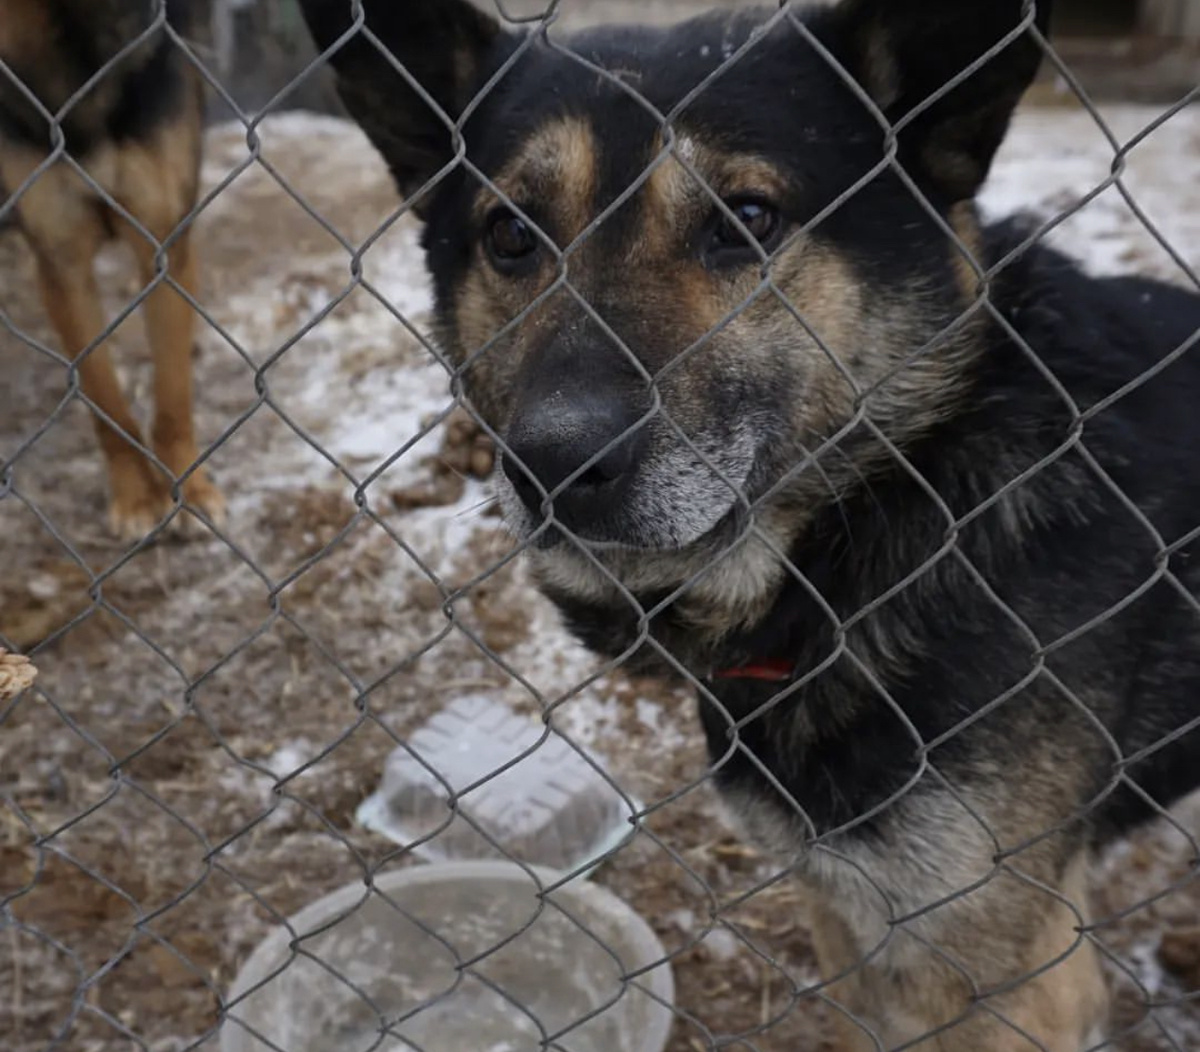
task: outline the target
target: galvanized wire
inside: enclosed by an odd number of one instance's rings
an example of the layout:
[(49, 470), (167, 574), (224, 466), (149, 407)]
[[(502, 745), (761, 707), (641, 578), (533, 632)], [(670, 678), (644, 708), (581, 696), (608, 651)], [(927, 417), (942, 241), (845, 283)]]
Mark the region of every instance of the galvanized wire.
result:
[[(1200, 276), (1140, 206), (1123, 178), (1128, 153), (1200, 95), (1196, 88), (1123, 144), (1050, 42), (1036, 29), (1032, 0), (1014, 30), (894, 123), (814, 35), (789, 0), (765, 17), (764, 28), (788, 27), (831, 65), (879, 126), (882, 158), (770, 254), (759, 248), (761, 278), (751, 293), (665, 367), (654, 374), (572, 282), (572, 261), (605, 223), (670, 161), (704, 189), (714, 209), (757, 246), (739, 219), (678, 146), (675, 123), (683, 111), (760, 45), (752, 34), (668, 112), (661, 112), (631, 85), (550, 33), (564, 5), (552, 0), (540, 14), (519, 16), (495, 0), (500, 19), (529, 33), (460, 115), (450, 116), (365, 24), (362, 0), (346, 0), (354, 21), (340, 40), (307, 63), (258, 113), (246, 113), (206, 62), (202, 48), (168, 23), (165, 0), (159, 0), (152, 22), (53, 113), (0, 61), (0, 75), (17, 86), (46, 123), (48, 156), (0, 205), (0, 221), (18, 210), (24, 193), (55, 164), (68, 167), (117, 215), (154, 246), (156, 274), (74, 361), (20, 328), (0, 301), (0, 326), (34, 354), (66, 372), (66, 391), (51, 413), (0, 460), (0, 508), (23, 507), (86, 578), (89, 604), (51, 631), (29, 654), (51, 664), (77, 627), (101, 614), (112, 618), (170, 669), (179, 684), (184, 707), (136, 748), (118, 753), (42, 684), (0, 709), (0, 731), (24, 706), (43, 705), (109, 768), (110, 786), (103, 796), (53, 827), (42, 827), (7, 789), (3, 798), (36, 859), (32, 877), (0, 898), (0, 926), (44, 943), (72, 963), (75, 990), (59, 1028), (44, 1036), (46, 1049), (69, 1048), (71, 1028), (83, 1016), (100, 1020), (132, 1047), (151, 1050), (136, 1028), (95, 1003), (92, 994), (145, 938), (178, 960), (220, 1003), (222, 1021), (179, 1047), (200, 1048), (223, 1026), (250, 1028), (218, 983), (152, 926), (218, 875), (231, 881), (281, 925), (289, 923), (229, 861), (228, 849), (288, 802), (309, 814), (355, 863), (366, 897), (383, 895), (372, 881), (401, 851), (374, 862), (292, 784), (363, 729), (381, 731), (440, 783), (450, 805), (444, 821), (411, 847), (436, 839), (457, 816), (525, 871), (542, 895), (538, 913), (501, 945), (520, 939), (545, 909), (558, 910), (596, 941), (599, 937), (550, 896), (585, 867), (548, 886), (458, 804), (462, 797), (520, 763), (552, 736), (562, 738), (615, 791), (633, 815), (628, 836), (606, 854), (610, 859), (638, 840), (663, 851), (708, 900), (708, 924), (667, 958), (677, 958), (721, 928), (787, 984), (791, 994), (779, 1011), (744, 1033), (717, 1032), (686, 1003), (673, 1008), (700, 1048), (758, 1048), (785, 1013), (814, 1000), (858, 1025), (879, 1050), (885, 1045), (831, 991), (840, 975), (810, 983), (790, 975), (784, 961), (731, 920), (737, 908), (788, 878), (800, 864), (784, 865), (734, 898), (725, 899), (649, 821), (701, 787), (737, 756), (749, 760), (807, 829), (807, 848), (855, 868), (886, 910), (887, 934), (854, 968), (879, 957), (896, 937), (915, 939), (967, 982), (974, 994), (971, 1004), (1042, 1048), (993, 1002), (1004, 990), (1044, 974), (1087, 942), (1140, 988), (1147, 1015), (1169, 1047), (1179, 1047), (1158, 1013), (1188, 997), (1160, 1000), (1100, 937), (1104, 929), (1192, 883), (1200, 870), (1200, 848), (1194, 834), (1136, 784), (1128, 769), (1200, 725), (1200, 717), (1134, 754), (1125, 755), (1109, 729), (1047, 663), (1056, 652), (1114, 617), (1156, 585), (1167, 584), (1200, 614), (1200, 602), (1177, 575), (1171, 562), (1200, 532), (1166, 539), (1089, 451), (1084, 425), (1194, 349), (1200, 331), (1098, 403), (1083, 410), (991, 299), (995, 281), (1023, 254), (1112, 186), (1189, 285), (1200, 289)], [(737, 541), (762, 544), (821, 610), (833, 634), (833, 650), (747, 716), (735, 717), (696, 674), (650, 634), (650, 623), (732, 555), (732, 547), (648, 609), (555, 514), (554, 499), (627, 436), (618, 436), (552, 490), (537, 484), (545, 516), (535, 535), (458, 583), (450, 582), (372, 504), (376, 482), (459, 409), (465, 409), (501, 452), (517, 458), (463, 395), (463, 376), (556, 295), (565, 295), (641, 378), (654, 399), (636, 428), (654, 418), (733, 495), (746, 524)], [(870, 399), (895, 373), (865, 388), (776, 282), (772, 264), (796, 241), (853, 200), (883, 172), (898, 178), (970, 269), (977, 283), (976, 298), (948, 327), (896, 367), (906, 368), (980, 316), (1005, 332), (1060, 399), (1070, 423), (1061, 444), (974, 507), (957, 515), (870, 414)], [(171, 491), (174, 507), (151, 532), (103, 566), (95, 568), (19, 480), (31, 452), (76, 403), (121, 430), (80, 388), (79, 367), (162, 283), (170, 287), (245, 365), (256, 397), (228, 423)], [(1111, 174), (1069, 206), (1030, 230), (1024, 242), (991, 266), (976, 257), (899, 161), (900, 133), (1014, 41), (1030, 36), (1112, 148)], [(644, 168), (568, 245), (558, 245), (467, 156), (464, 124), (493, 89), (535, 44), (563, 57), (584, 76), (606, 78), (655, 123), (663, 146)], [(346, 237), (263, 154), (259, 126), (355, 36), (378, 48), (421, 101), (438, 114), (453, 142), (452, 158), (360, 244)], [(772, 297), (790, 314), (854, 394), (854, 413), (832, 435), (818, 436), (802, 460), (766, 493), (752, 501), (668, 414), (661, 399), (660, 383), (763, 297)], [(161, 34), (170, 40), (245, 129), (247, 155), (192, 207), (169, 238), (160, 242), (68, 152), (62, 125), (73, 109), (131, 50)], [(1043, 639), (1004, 601), (958, 543), (963, 530), (1066, 455), (1076, 456), (1154, 543), (1154, 568), (1135, 590), (1057, 639)], [(532, 227), (557, 266), (554, 280), (458, 366), (364, 274), (364, 257), (412, 208), (454, 170), (466, 172)], [(346, 283), (288, 338), (259, 358), (170, 275), (166, 252), (244, 172), (262, 171), (346, 253)], [(848, 617), (841, 617), (757, 521), (755, 512), (807, 471), (838, 495), (820, 460), (858, 429), (868, 434), (929, 499), (944, 526), (941, 545), (914, 569)], [(366, 474), (343, 462), (272, 395), (272, 371), (359, 289), (380, 304), (445, 372), (453, 400)], [(980, 589), (1027, 646), (1028, 669), (1016, 682), (936, 737), (926, 740), (849, 637), (852, 629), (941, 565), (956, 565)], [(1112, 756), (1112, 778), (1078, 814), (1005, 845), (934, 762), (935, 751), (1036, 683), (1050, 688), (1080, 715)], [(908, 735), (917, 766), (899, 789), (841, 826), (823, 833), (741, 736), (747, 726), (796, 696), (836, 662), (849, 662)], [(622, 654), (602, 662), (583, 680), (541, 690), (460, 615), (455, 604), (498, 575), (549, 530), (564, 534), (636, 617), (639, 631)], [(354, 512), (337, 531), (289, 571), (272, 575), (236, 538), (184, 501), (181, 485), (259, 414), (271, 414), (343, 479), (353, 492)], [(643, 648), (653, 651), (719, 713), (727, 726), (728, 748), (690, 778), (643, 806), (555, 717), (564, 706)], [(389, 724), (374, 699), (382, 689), (451, 637), (465, 639), (536, 706), (546, 724), (539, 740), (470, 786), (456, 789)], [(233, 562), (262, 584), (267, 607), (257, 626), (202, 671), (190, 673), (151, 632), (106, 597), (106, 587), (186, 514), (197, 515)], [(343, 660), (283, 602), (288, 588), (348, 546), (355, 531), (365, 525), (382, 532), (438, 592), (445, 625), (391, 667), (367, 678)], [(202, 689), (278, 626), (287, 626), (302, 638), (352, 696), (353, 713), (338, 734), (284, 776), (238, 750), (201, 701)], [(1119, 788), (1136, 794), (1186, 841), (1193, 860), (1188, 872), (1118, 915), (1089, 920), (1084, 907), (1020, 870), (1021, 853), (1071, 827)], [(975, 882), (907, 912), (897, 910), (886, 889), (837, 846), (846, 834), (895, 806), (923, 779), (933, 779), (994, 845), (993, 866)], [(925, 939), (916, 922), (999, 877), (1018, 880), (1071, 912), (1077, 937), (1068, 950), (1002, 988), (985, 990), (949, 953)], [(201, 851), (203, 869), (191, 882), (153, 909), (75, 854), (66, 836), (122, 794), (136, 796), (183, 828)], [(238, 770), (273, 780), (273, 802), (247, 825), (216, 840), (128, 770), (189, 720), (197, 721)], [(35, 890), (51, 857), (68, 863), (127, 904), (134, 916), (126, 941), (97, 968), (87, 967), (78, 951), (19, 917), (19, 901)], [(459, 978), (482, 982), (532, 1021), (543, 1048), (570, 1050), (573, 1031), (609, 1006), (605, 1004), (555, 1033), (478, 968), (500, 945), (469, 958), (395, 901), (389, 904), (453, 957)], [(304, 956), (353, 991), (379, 1015), (378, 1048), (389, 1038), (416, 1049), (397, 1029), (412, 1013), (394, 1019), (358, 984), (304, 945), (310, 934), (292, 930), (291, 961)], [(122, 432), (161, 471), (168, 470), (151, 449)], [(647, 993), (640, 970), (622, 979)], [(1113, 1031), (1099, 1047), (1117, 1047), (1125, 1035)], [(916, 1041), (955, 1026), (954, 1018)]]

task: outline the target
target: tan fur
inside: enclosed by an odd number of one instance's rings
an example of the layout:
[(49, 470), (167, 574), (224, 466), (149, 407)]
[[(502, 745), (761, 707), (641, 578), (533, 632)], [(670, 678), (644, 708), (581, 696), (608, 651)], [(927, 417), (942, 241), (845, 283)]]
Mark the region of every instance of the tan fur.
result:
[[(525, 148), (492, 180), (499, 194), (482, 187), (473, 205), (473, 220), (482, 226), (492, 209), (531, 200), (545, 202), (550, 219), (543, 233), (552, 238), (560, 249), (567, 247), (594, 218), (597, 147), (590, 127), (581, 120), (569, 118), (551, 121), (533, 134)], [(482, 256), (482, 249), (456, 297), (454, 334), (445, 343), (465, 350), (473, 390), (481, 393), (480, 409), (495, 419), (504, 412), (486, 401), (487, 392), (510, 390), (520, 354), (486, 348), (509, 323), (558, 278), (558, 266), (551, 257), (536, 274), (519, 282), (497, 275)], [(528, 340), (553, 328), (557, 315), (552, 301), (538, 306), (511, 339)], [(574, 265), (570, 257), (563, 264), (569, 275)]]
[[(197, 293), (197, 266), (188, 231), (174, 232), (196, 202), (201, 132), (200, 97), (196, 91), (175, 119), (161, 126), (151, 138), (104, 145), (78, 161), (91, 179), (146, 230), (154, 244), (115, 211), (67, 161), (56, 161), (44, 169), (46, 153), (0, 138), (0, 183), (16, 194), (15, 210), (36, 257), (41, 297), (65, 355), (79, 359), (82, 389), (103, 416), (97, 416), (98, 438), (109, 467), (111, 526), (123, 536), (137, 536), (156, 525), (171, 506), (170, 479), (152, 465), (133, 444), (143, 440), (119, 386), (105, 341), (87, 350), (106, 325), (93, 270), (95, 254), (114, 229), (134, 248), (142, 281), (148, 286), (158, 280), (157, 251), (166, 240), (165, 267), (171, 279), (188, 295)], [(153, 451), (176, 478), (191, 468), (198, 456), (192, 425), (192, 355), (194, 314), (185, 297), (162, 280), (143, 302), (148, 337), (154, 355), (156, 408), (152, 433)], [(223, 499), (203, 471), (194, 471), (183, 484), (183, 499), (215, 518), (223, 516)]]
[[(1089, 923), (1088, 883), (1089, 855), (1070, 830), (1071, 802), (1086, 792), (1083, 768), (1064, 767), (1056, 743), (1048, 742), (1023, 762), (1022, 779), (1033, 791), (1018, 796), (1008, 791), (1003, 764), (980, 759), (954, 786), (927, 777), (891, 805), (888, 831), (878, 840), (833, 833), (806, 847), (813, 833), (796, 809), (750, 794), (733, 793), (724, 802), (729, 819), (791, 867), (809, 893), (809, 920), (826, 993), (843, 1009), (841, 1052), (871, 1052), (903, 1045), (925, 1052), (1035, 1052), (1021, 1032), (1032, 1035), (1047, 1052), (1080, 1052), (1106, 1020), (1107, 996), (1095, 947), (1077, 930)], [(1030, 830), (1065, 830), (1031, 841)], [(1085, 734), (1083, 717), (1078, 727), (1064, 727), (1064, 734)], [(863, 656), (870, 664), (879, 658), (868, 650)], [(944, 1033), (918, 1040), (941, 1027)]]
[[(944, 926), (943, 937), (920, 942), (921, 953), (898, 969), (889, 945), (864, 964), (864, 951), (837, 901), (818, 898), (811, 919), (814, 946), (824, 976), (833, 981), (825, 990), (842, 1011), (838, 1013), (842, 1052), (874, 1052), (877, 1038), (885, 1049), (901, 1044), (925, 1052), (962, 1052), (965, 1048), (999, 1052), (1079, 1052), (1105, 1018), (1108, 998), (1096, 948), (1076, 930), (1087, 918), (1086, 857), (1081, 853), (1068, 864), (1058, 887), (1062, 902), (1042, 889), (1004, 873), (978, 892), (990, 899), (987, 909)], [(895, 943), (907, 940), (902, 928), (891, 935)], [(988, 940), (976, 940), (972, 931), (988, 931)], [(921, 1035), (940, 1029), (940, 1033), (921, 1041)]]
[(982, 232), (973, 202), (963, 201), (952, 207), (949, 212), (950, 225), (959, 241), (969, 254), (970, 259), (956, 246), (951, 249), (957, 281), (967, 303), (973, 303), (979, 295), (980, 280), (976, 271), (976, 265), (982, 266), (983, 254)]
[(861, 46), (866, 60), (859, 65), (870, 74), (867, 82), (861, 85), (868, 92), (878, 109), (886, 110), (894, 104), (900, 93), (900, 72), (897, 66), (887, 27), (877, 20), (868, 18), (864, 22), (860, 32)]
[(500, 196), (485, 188), (480, 191), (473, 208), (475, 221), (480, 223), (492, 208), (508, 202), (533, 199), (542, 201), (551, 208), (556, 230), (546, 232), (556, 234), (559, 247), (564, 249), (594, 217), (597, 149), (593, 132), (587, 123), (577, 118), (564, 118), (551, 121), (532, 134), (522, 149), (492, 180)]
[(5, 0), (4, 18), (0, 18), (0, 55), (26, 55), (35, 53), (44, 47), (46, 41), (52, 37), (53, 29), (49, 16), (48, 6), (41, 0)]
[[(68, 75), (68, 64), (61, 60), (59, 53), (62, 44), (56, 18), (63, 17), (65, 10), (43, 0), (4, 0), (0, 12), (0, 58), (20, 77), (24, 74), (25, 86), (50, 113), (58, 112), (81, 86)], [(114, 59), (119, 51), (123, 55), (114, 65), (110, 75), (97, 79), (83, 95), (73, 99), (71, 107), (72, 120), (100, 128), (118, 97), (119, 73), (144, 64), (153, 52), (154, 42), (150, 37), (129, 49), (127, 45), (145, 30), (136, 9), (116, 5), (107, 20), (107, 51)]]
[[(787, 186), (787, 178), (777, 167), (762, 158), (725, 152), (707, 146), (685, 133), (680, 133), (671, 148), (660, 136), (654, 146), (655, 165), (645, 180), (641, 209), (644, 225), (641, 236), (630, 244), (627, 262), (631, 267), (661, 262), (664, 256), (677, 251), (680, 234), (691, 222), (714, 208), (717, 199), (756, 195), (769, 199), (778, 197)], [(671, 152), (662, 158), (663, 150)]]
[(893, 56), (893, 52), (884, 27), (875, 24), (871, 29), (867, 44), (867, 68), (871, 70), (873, 79), (869, 87), (876, 106), (883, 110), (891, 107), (899, 96), (900, 86), (900, 76)]

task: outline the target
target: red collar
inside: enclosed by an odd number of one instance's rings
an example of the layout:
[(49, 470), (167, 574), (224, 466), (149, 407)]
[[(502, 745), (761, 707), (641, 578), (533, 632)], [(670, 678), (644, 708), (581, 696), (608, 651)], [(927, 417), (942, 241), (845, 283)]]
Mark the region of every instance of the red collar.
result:
[(720, 670), (712, 673), (711, 679), (749, 679), (772, 682), (784, 682), (793, 678), (795, 669), (794, 663), (786, 660), (766, 660)]

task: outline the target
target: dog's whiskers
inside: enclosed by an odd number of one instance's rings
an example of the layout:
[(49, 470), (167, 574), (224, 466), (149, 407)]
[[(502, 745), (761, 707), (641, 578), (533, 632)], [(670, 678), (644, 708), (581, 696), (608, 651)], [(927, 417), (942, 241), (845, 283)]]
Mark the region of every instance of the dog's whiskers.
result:
[(481, 516), (485, 511), (499, 505), (499, 498), (495, 496), (490, 496), (470, 507), (457, 512), (454, 517), (457, 518), (463, 518), (477, 514)]
[(469, 482), (471, 477), (464, 473), (456, 467), (448, 460), (443, 456), (439, 455), (435, 458), (439, 464), (463, 482)]
[[(836, 443), (828, 446), (844, 463), (844, 465), (857, 479), (881, 518), (885, 532), (891, 532), (891, 526), (887, 513), (879, 499), (870, 481), (852, 457)], [(846, 516), (842, 499), (843, 495), (829, 478), (814, 455), (813, 463), (825, 481), (838, 504), (844, 521)], [(829, 439), (811, 427), (806, 427), (806, 431), (825, 445)], [(853, 547), (853, 537), (849, 538)]]

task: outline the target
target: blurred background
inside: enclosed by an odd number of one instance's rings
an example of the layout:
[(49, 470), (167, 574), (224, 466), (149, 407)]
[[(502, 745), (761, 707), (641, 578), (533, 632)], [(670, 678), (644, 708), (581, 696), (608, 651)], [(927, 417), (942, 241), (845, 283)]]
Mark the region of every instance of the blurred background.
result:
[[(1200, 0), (1057, 0), (1053, 30), (1055, 48), (1095, 101), (1172, 102), (1200, 83)], [(233, 99), (244, 109), (256, 110), (272, 100), (314, 56), (295, 0), (211, 0), (206, 37), (198, 43)], [(568, 26), (614, 21), (670, 22), (715, 6), (759, 6), (762, 0), (564, 0), (559, 9), (560, 20)], [(281, 106), (338, 112), (338, 104), (324, 70), (320, 70), (286, 93)], [(512, 17), (532, 17), (546, 10), (550, 0), (503, 0), (502, 9)], [(1045, 89), (1032, 96), (1037, 101), (1051, 102), (1064, 91), (1051, 70), (1045, 74)], [(230, 115), (228, 105), (214, 98), (213, 115), (217, 120)]]

